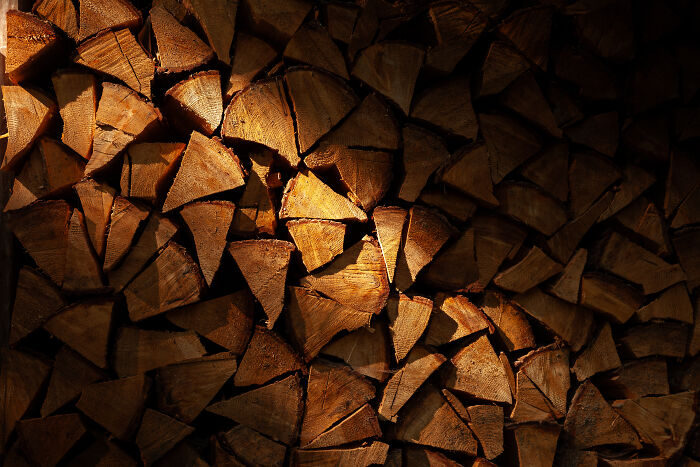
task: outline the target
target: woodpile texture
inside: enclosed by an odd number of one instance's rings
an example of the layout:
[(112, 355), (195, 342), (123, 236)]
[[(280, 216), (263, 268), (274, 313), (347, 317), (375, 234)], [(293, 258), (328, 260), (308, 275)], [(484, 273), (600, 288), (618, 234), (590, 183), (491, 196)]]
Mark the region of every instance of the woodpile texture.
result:
[(0, 464), (7, 466), (404, 466), (643, 467), (700, 465), (696, 394), (700, 384), (700, 4), (693, 0), (133, 0), (38, 0), (29, 9), (7, 12), (6, 78), (2, 91), (6, 121), (0, 177), (0, 232), (12, 231), (14, 259), (0, 265), (13, 279), (13, 292), (0, 300), (12, 313), (0, 319)]

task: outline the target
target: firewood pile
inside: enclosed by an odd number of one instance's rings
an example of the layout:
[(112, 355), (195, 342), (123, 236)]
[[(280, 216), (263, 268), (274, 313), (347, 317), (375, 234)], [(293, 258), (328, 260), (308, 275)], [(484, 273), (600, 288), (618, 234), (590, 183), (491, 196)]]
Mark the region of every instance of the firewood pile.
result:
[(700, 466), (700, 437), (695, 428), (700, 369), (700, 4), (692, 0), (360, 0), (356, 1), (264, 0), (38, 0), (29, 11), (7, 12), (6, 86), (2, 87), (7, 127), (2, 171), (9, 181), (2, 195), (2, 222), (14, 235), (13, 274), (16, 285), (0, 360), (0, 452), (5, 466), (489, 466)]

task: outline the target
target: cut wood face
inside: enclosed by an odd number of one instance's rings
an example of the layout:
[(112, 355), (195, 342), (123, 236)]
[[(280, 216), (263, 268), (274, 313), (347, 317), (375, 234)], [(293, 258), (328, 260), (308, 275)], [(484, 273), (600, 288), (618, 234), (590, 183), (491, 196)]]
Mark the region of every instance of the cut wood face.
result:
[(695, 391), (700, 389), (700, 95), (700, 48), (691, 30), (699, 17), (697, 2), (648, 0), (38, 0), (0, 2), (6, 25), (5, 82), (0, 79), (6, 128), (0, 128), (0, 460), (9, 466), (367, 467), (378, 464), (393, 467), (555, 467), (692, 465), (700, 453)]

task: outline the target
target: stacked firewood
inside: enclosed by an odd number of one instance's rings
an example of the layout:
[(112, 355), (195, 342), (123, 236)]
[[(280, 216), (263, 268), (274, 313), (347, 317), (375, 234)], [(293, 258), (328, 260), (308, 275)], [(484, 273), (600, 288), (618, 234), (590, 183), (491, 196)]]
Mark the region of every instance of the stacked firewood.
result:
[(38, 0), (31, 10), (7, 13), (6, 85), (2, 89), (8, 134), (1, 167), (10, 182), (2, 196), (2, 219), (15, 238), (14, 283), (6, 346), (0, 350), (0, 453), (5, 465), (318, 466), (623, 466), (700, 465), (700, 437), (696, 432), (696, 392), (700, 387), (700, 56), (700, 6), (694, 0), (360, 0), (356, 1), (238, 0)]

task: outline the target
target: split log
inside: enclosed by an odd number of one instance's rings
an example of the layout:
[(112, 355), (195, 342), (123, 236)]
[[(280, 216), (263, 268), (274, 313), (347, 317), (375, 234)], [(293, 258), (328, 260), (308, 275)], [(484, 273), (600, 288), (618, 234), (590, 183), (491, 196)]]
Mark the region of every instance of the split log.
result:
[(137, 233), (140, 229), (141, 225), (149, 217), (149, 211), (139, 205), (134, 204), (121, 196), (117, 196), (114, 200), (109, 221), (109, 229), (106, 242), (105, 250), (104, 271), (111, 271), (127, 254)]
[(567, 222), (567, 215), (562, 205), (556, 200), (532, 185), (521, 182), (506, 182), (499, 185), (495, 193), (499, 206), (499, 211), (523, 223), (529, 227), (548, 236), (553, 234)]
[(287, 315), (291, 336), (297, 347), (304, 356), (306, 361), (311, 361), (330, 340), (339, 332), (344, 330), (351, 331), (369, 324), (372, 314), (347, 307), (335, 301), (322, 297), (311, 290), (299, 287), (290, 287), (290, 298)]
[(127, 0), (119, 0), (112, 3), (105, 0), (80, 0), (80, 12), (78, 41), (81, 42), (87, 38), (107, 29), (132, 28), (138, 26), (141, 22), (141, 13)]
[[(237, 426), (226, 432), (221, 435), (222, 444), (232, 452), (237, 457), (246, 463), (240, 465), (252, 465), (256, 467), (268, 466), (283, 467), (286, 453), (286, 446), (271, 440), (251, 429), (242, 425)], [(217, 461), (216, 465), (233, 465), (220, 463)]]
[(688, 228), (680, 231), (673, 236), (672, 242), (682, 268), (686, 275), (688, 289), (692, 290), (696, 288), (700, 285), (700, 261), (697, 260), (698, 256), (698, 247), (700, 244), (700, 229), (696, 228)]
[(164, 199), (167, 193), (168, 184), (173, 177), (180, 162), (186, 146), (184, 143), (152, 143), (138, 143), (129, 145), (124, 156), (120, 183), (122, 196), (144, 200), (156, 205)]
[(64, 279), (66, 252), (68, 244), (68, 232), (72, 210), (65, 201), (41, 201), (13, 213), (8, 223), (14, 234), (27, 252), (34, 260), (39, 269), (48, 275), (56, 285), (62, 285)]
[[(185, 423), (191, 423), (206, 407), (223, 386), (233, 375), (236, 371), (237, 366), (235, 357), (229, 353), (222, 353), (165, 366), (158, 369), (155, 376), (155, 390), (159, 409)], [(192, 387), (191, 382), (196, 381), (196, 385)]]
[(4, 153), (2, 168), (14, 169), (19, 164), (23, 157), (30, 149), (35, 140), (47, 129), (56, 111), (56, 104), (52, 99), (41, 91), (17, 86), (2, 86), (2, 91), (8, 135), (8, 143)]
[(511, 403), (512, 399), (510, 387), (506, 373), (499, 359), (486, 336), (481, 336), (472, 343), (464, 347), (450, 359), (452, 365), (447, 368), (444, 379), (445, 386), (449, 389), (481, 399), (499, 402)]
[(605, 191), (610, 185), (620, 178), (621, 174), (618, 168), (613, 164), (609, 158), (590, 152), (580, 152), (573, 155), (569, 170), (570, 206), (574, 215), (578, 216), (584, 213)]
[(654, 319), (668, 319), (693, 324), (693, 308), (685, 284), (679, 283), (663, 291), (656, 299), (640, 308), (636, 312), (638, 318), (644, 322)]
[(84, 388), (81, 396), (76, 406), (82, 413), (106, 429), (116, 437), (123, 440), (128, 439), (135, 431), (139, 424), (150, 385), (150, 380), (142, 374), (125, 378), (91, 384)]
[(637, 448), (641, 447), (638, 436), (633, 427), (605, 401), (599, 391), (590, 381), (585, 381), (577, 390), (573, 397), (570, 410), (567, 414), (564, 424), (564, 431), (570, 436), (575, 447), (585, 449), (610, 444), (621, 444)]
[(304, 447), (307, 449), (316, 449), (348, 444), (353, 442), (375, 437), (381, 436), (381, 432), (374, 409), (367, 403), (320, 435)]
[(277, 224), (276, 214), (271, 191), (272, 185), (268, 180), (274, 173), (270, 171), (273, 160), (273, 155), (272, 151), (267, 150), (248, 154), (252, 164), (249, 177), (245, 186), (244, 192), (238, 202), (236, 211), (230, 228), (231, 232), (237, 235), (247, 237), (262, 233), (274, 236)]
[(562, 80), (571, 82), (578, 87), (581, 96), (588, 99), (601, 100), (617, 99), (620, 94), (618, 80), (610, 68), (595, 56), (582, 50), (569, 47), (560, 51), (555, 59), (555, 75)]
[(9, 343), (14, 344), (38, 328), (47, 320), (56, 314), (66, 303), (59, 290), (47, 279), (34, 270), (25, 266), (19, 271), (10, 327)]
[[(458, 467), (463, 465), (452, 460), (440, 452), (408, 445), (404, 450), (398, 452), (403, 454), (403, 456), (408, 464), (413, 466), (420, 467), (440, 466), (441, 467)], [(492, 467), (488, 464), (478, 464), (476, 459), (472, 465), (474, 467)], [(391, 455), (391, 450), (388, 454)], [(401, 465), (400, 463), (394, 465)], [(387, 463), (386, 465), (391, 465)]]
[(329, 74), (317, 70), (307, 69), (295, 69), (286, 73), (285, 78), (295, 113), (298, 145), (300, 153), (305, 152), (353, 109), (360, 102), (352, 90), (341, 81)]
[(236, 386), (262, 385), (282, 375), (299, 370), (305, 371), (305, 365), (302, 359), (286, 341), (276, 333), (260, 326), (256, 326), (252, 337), (236, 371), (234, 382)]
[(282, 311), (284, 302), (284, 293), (288, 267), (290, 262), (291, 254), (295, 249), (292, 243), (279, 240), (246, 240), (229, 243), (228, 250), (241, 271), (250, 289), (262, 306), (268, 319), (267, 326), (271, 330)]
[(304, 63), (324, 70), (339, 76), (347, 80), (349, 77), (346, 65), (343, 56), (327, 30), (321, 26), (312, 24), (302, 25), (294, 34), (287, 44), (283, 54), (285, 58)]
[(688, 225), (700, 223), (697, 212), (700, 205), (700, 187), (694, 190), (683, 202), (679, 207), (671, 223), (671, 228), (678, 229)]
[(387, 330), (387, 326), (382, 322), (377, 322), (371, 327), (362, 327), (332, 342), (321, 350), (322, 354), (340, 358), (356, 372), (381, 382), (385, 381), (390, 376)]
[(635, 289), (620, 281), (604, 275), (593, 273), (588, 273), (583, 275), (581, 282), (580, 303), (584, 306), (602, 313), (617, 323), (625, 323), (631, 318), (643, 303), (643, 299)]
[(508, 351), (515, 351), (535, 347), (536, 344), (534, 335), (525, 315), (504, 296), (499, 293), (491, 291), (487, 291), (484, 296), (480, 308), (489, 318), (492, 322), (501, 341)]
[(650, 187), (655, 181), (654, 177), (647, 171), (635, 165), (629, 164), (623, 169), (623, 176), (618, 189), (609, 207), (600, 216), (599, 221), (603, 221), (613, 216), (623, 209)]
[(523, 293), (545, 281), (562, 271), (563, 266), (546, 255), (542, 250), (534, 245), (519, 262), (495, 276), (493, 280), (495, 285), (509, 291), (519, 293)]
[(41, 418), (34, 418), (20, 421), (16, 427), (22, 451), (35, 465), (56, 465), (85, 434), (86, 430), (78, 414), (72, 413)]
[(417, 206), (412, 206), (409, 212), (409, 219), (405, 237), (397, 259), (397, 265), (395, 273), (395, 286), (400, 291), (405, 291), (414, 283), (419, 273), (433, 258), (454, 232), (453, 228), (443, 216), (428, 209)]
[(373, 212), (373, 219), (377, 233), (378, 241), (381, 247), (382, 253), (386, 267), (389, 282), (392, 283), (395, 271), (398, 254), (401, 244), (402, 234), (407, 214), (406, 209), (395, 207), (389, 207), (379, 206)]
[(64, 279), (62, 283), (62, 289), (69, 293), (89, 293), (104, 291), (104, 282), (102, 276), (102, 272), (94, 252), (86, 229), (84, 217), (80, 211), (76, 209), (72, 212), (68, 230), (64, 274)]
[[(302, 261), (307, 271), (311, 272), (320, 267), (330, 262), (337, 256), (343, 252), (345, 236), (347, 226), (341, 223), (327, 220), (309, 219), (290, 220), (286, 224), (293, 241), (300, 253)], [(323, 239), (323, 242), (319, 243), (319, 239)]]
[(74, 40), (78, 40), (78, 14), (75, 6), (71, 0), (39, 0), (33, 5), (32, 10), (36, 15), (50, 22), (60, 29), (65, 32), (67, 36)]
[(199, 268), (184, 248), (171, 241), (167, 246), (150, 265), (139, 274), (124, 290), (130, 318), (134, 322), (163, 313), (171, 309), (198, 301), (204, 288), (204, 282)]
[(525, 424), (521, 425), (516, 425), (509, 429), (509, 433), (512, 433), (516, 450), (515, 455), (518, 465), (530, 465), (540, 467), (550, 467), (554, 464), (556, 449), (561, 429), (558, 425), (544, 424)]
[(85, 387), (105, 377), (103, 373), (94, 368), (91, 364), (64, 346), (58, 352), (55, 359), (45, 398), (40, 411), (42, 417), (46, 417), (79, 397)]
[(353, 31), (360, 9), (358, 6), (341, 2), (325, 4), (323, 8), (325, 23), (332, 38), (346, 44), (350, 42)]
[(312, 7), (312, 3), (305, 0), (294, 0), (287, 2), (272, 5), (265, 0), (245, 0), (242, 6), (246, 24), (254, 31), (262, 35), (267, 37), (278, 44), (284, 45), (288, 41), (301, 25)]
[(535, 288), (523, 294), (518, 294), (512, 300), (529, 315), (541, 322), (570, 345), (574, 351), (580, 350), (587, 341), (592, 331), (594, 320), (592, 313), (582, 308), (549, 295), (537, 288)]
[(613, 233), (607, 239), (602, 241), (594, 256), (595, 265), (633, 283), (641, 285), (645, 294), (655, 293), (686, 279), (686, 275), (678, 264), (670, 264), (642, 247), (619, 234)]
[(387, 152), (352, 149), (335, 146), (322, 145), (303, 160), (306, 165), (310, 170), (324, 170), (333, 169), (339, 176), (342, 187), (346, 190), (348, 197), (365, 211), (371, 210), (386, 194), (389, 190), (392, 180), (393, 156)]
[(470, 4), (464, 4), (448, 1), (450, 2), (440, 2), (430, 5), (428, 14), (437, 43), (428, 49), (426, 56), (426, 61), (425, 65), (427, 69), (442, 74), (448, 74), (452, 72), (462, 58), (468, 53), (484, 31), (487, 25), (487, 19), (479, 10)]
[(651, 251), (661, 256), (667, 255), (670, 250), (670, 243), (661, 211), (654, 203), (649, 201), (646, 197), (640, 196), (639, 198), (614, 216), (615, 221), (622, 225), (624, 228), (641, 237), (648, 245)]
[(51, 318), (43, 325), (45, 329), (98, 367), (105, 368), (108, 363), (107, 358), (114, 304), (114, 300), (101, 300), (80, 303), (70, 306)]
[(392, 150), (398, 149), (400, 137), (398, 124), (389, 105), (377, 93), (370, 93), (364, 100), (352, 110), (350, 114), (329, 133), (321, 139), (321, 143), (343, 146), (351, 148), (364, 148)]
[(560, 128), (579, 121), (585, 117), (578, 104), (574, 99), (563, 87), (554, 81), (550, 81), (548, 88), (546, 89), (547, 97), (558, 125)]
[(74, 188), (80, 200), (84, 215), (88, 234), (98, 258), (102, 258), (105, 253), (107, 238), (107, 229), (109, 224), (112, 207), (116, 191), (108, 185), (99, 183), (92, 179), (87, 179), (75, 184)]
[(183, 25), (164, 8), (160, 6), (156, 6), (150, 9), (150, 21), (158, 47), (158, 61), (161, 68), (168, 72), (176, 72), (189, 71), (210, 61), (214, 55), (214, 51), (192, 31)]
[(528, 231), (517, 224), (500, 217), (492, 216), (479, 216), (472, 221), (475, 231), (475, 249), (479, 279), (467, 288), (477, 291), (483, 290), (497, 273), (500, 266), (505, 259), (514, 256), (520, 248)]
[(443, 141), (438, 136), (431, 132), (415, 125), (406, 125), (402, 131), (404, 146), (402, 156), (404, 177), (399, 190), (398, 197), (404, 200), (413, 202), (417, 199), (432, 173), (442, 165), (449, 157), (449, 153)]
[(557, 124), (553, 113), (536, 80), (531, 72), (526, 72), (507, 88), (501, 96), (501, 101), (504, 105), (517, 113), (527, 120), (544, 130), (555, 138), (562, 138), (562, 133)]
[(93, 74), (67, 70), (56, 72), (52, 77), (52, 81), (57, 98), (60, 115), (63, 122), (63, 129), (61, 140), (84, 159), (89, 159), (91, 154), (94, 132), (95, 115), (97, 107), (96, 82)]
[(640, 325), (629, 328), (620, 339), (624, 349), (630, 354), (636, 358), (641, 358), (649, 356), (661, 356), (683, 358), (686, 353), (688, 338), (688, 328), (679, 323), (667, 322), (656, 323)]
[(476, 456), (478, 445), (466, 423), (462, 421), (437, 389), (432, 386), (427, 386), (406, 408), (404, 412), (405, 416), (397, 423), (395, 436), (399, 440), (465, 454), (471, 456)]
[(578, 381), (583, 381), (598, 373), (615, 369), (621, 366), (621, 362), (617, 353), (612, 335), (610, 324), (606, 322), (598, 331), (587, 348), (576, 358), (572, 370), (576, 375)]
[(452, 78), (424, 91), (414, 98), (410, 117), (429, 123), (437, 127), (441, 130), (470, 140), (475, 140), (478, 132), (478, 122), (472, 107), (470, 79), (461, 76)]
[(9, 10), (6, 14), (6, 31), (7, 35), (6, 42), (7, 49), (6, 53), (5, 72), (11, 82), (16, 84), (38, 75), (46, 69), (46, 65), (51, 63), (56, 53), (60, 51), (60, 39), (51, 24), (38, 18), (34, 15), (16, 10)]
[(170, 121), (178, 130), (185, 134), (189, 134), (193, 131), (198, 131), (210, 137), (220, 125), (223, 113), (223, 106), (220, 75), (218, 71), (203, 71), (194, 74), (185, 80), (178, 82), (165, 93), (164, 110)]
[(609, 376), (600, 380), (599, 386), (607, 398), (626, 399), (636, 399), (649, 395), (659, 395), (670, 394), (666, 359), (662, 358), (648, 358), (628, 362)]
[(498, 456), (503, 452), (503, 436), (504, 414), (502, 407), (490, 405), (475, 405), (467, 408), (470, 419), (468, 425), (478, 440), (487, 459), (493, 459)]
[(515, 365), (520, 365), (520, 369), (535, 385), (549, 401), (553, 409), (553, 415), (558, 419), (567, 414), (567, 394), (570, 387), (569, 352), (566, 348), (557, 348), (554, 344), (533, 351), (521, 358)]
[(177, 332), (144, 330), (133, 327), (121, 327), (117, 333), (114, 349), (113, 367), (120, 377), (129, 376), (185, 360), (204, 356), (205, 350), (195, 332)]
[(191, 433), (194, 429), (168, 416), (154, 410), (147, 408), (145, 412), (138, 432), (135, 441), (140, 450), (143, 463), (148, 466), (162, 457), (179, 442)]
[(507, 175), (540, 151), (541, 145), (539, 137), (515, 119), (505, 115), (495, 114), (479, 114), (479, 120), (480, 128), (486, 144), (490, 160), (491, 176), (494, 183), (498, 183)]
[(226, 237), (234, 215), (235, 207), (233, 203), (222, 201), (210, 201), (206, 202), (192, 202), (181, 209), (180, 214), (184, 220), (193, 236), (197, 253), (197, 258), (207, 285), (211, 286), (213, 280), (219, 268), (226, 243)]
[(547, 242), (549, 252), (554, 258), (563, 263), (569, 261), (585, 235), (596, 222), (601, 213), (608, 207), (613, 197), (613, 193), (609, 192), (604, 195), (589, 208), (569, 222), (556, 232)]
[(475, 232), (473, 228), (469, 228), (453, 243), (442, 249), (427, 267), (421, 281), (440, 289), (455, 290), (464, 290), (479, 280), (479, 273), (475, 253)]
[(122, 81), (135, 91), (149, 98), (151, 97), (151, 84), (155, 71), (155, 65), (128, 29), (120, 29), (115, 31), (105, 31), (94, 37), (81, 43), (77, 50), (77, 54), (74, 60), (77, 64), (85, 66), (100, 73), (112, 76)]
[(452, 191), (443, 189), (424, 189), (421, 193), (419, 200), (428, 205), (439, 209), (450, 217), (460, 222), (465, 222), (474, 215), (477, 208), (476, 203), (471, 200)]
[(355, 221), (364, 222), (367, 218), (366, 214), (346, 198), (335, 192), (311, 171), (300, 171), (297, 176), (289, 181), (285, 189), (279, 214), (281, 219), (302, 218)]
[(507, 88), (512, 82), (529, 69), (529, 63), (520, 53), (505, 42), (499, 41), (494, 41), (490, 46), (484, 63), (481, 70), (479, 89), (480, 96), (485, 96), (497, 94)]
[(559, 200), (563, 202), (567, 201), (569, 194), (568, 180), (569, 158), (568, 146), (564, 143), (555, 143), (555, 144), (543, 150), (541, 154), (529, 160), (522, 168), (520, 172), (523, 177), (539, 186)]
[(347, 367), (329, 363), (319, 360), (310, 367), (304, 416), (302, 422), (300, 440), (302, 446), (309, 444), (334, 424), (357, 409), (361, 407), (375, 396), (375, 391), (373, 385), (359, 375), (353, 372)]
[(170, 311), (165, 315), (166, 319), (175, 325), (189, 331), (195, 331), (203, 337), (227, 349), (237, 356), (243, 354), (253, 329), (254, 302), (252, 296), (248, 290), (240, 290), (229, 295), (196, 303)]
[(676, 150), (671, 153), (668, 174), (666, 180), (664, 199), (663, 205), (665, 218), (670, 219), (682, 202), (695, 190), (698, 185), (698, 177), (700, 177), (700, 168), (693, 157), (685, 152)]
[(553, 422), (555, 418), (560, 418), (564, 414), (561, 414), (557, 417), (557, 411), (547, 397), (537, 388), (533, 382), (522, 370), (517, 373), (517, 386), (515, 396), (516, 401), (509, 416), (512, 421), (517, 423), (530, 422)]
[(381, 401), (378, 408), (378, 413), (382, 419), (394, 422), (398, 421), (398, 413), (402, 408), (414, 395), (418, 388), (447, 360), (441, 354), (432, 352), (422, 345), (416, 345), (408, 354), (403, 365), (387, 382), (383, 390)]
[(159, 110), (139, 96), (133, 91), (123, 86), (111, 83), (104, 82), (102, 86), (102, 92), (96, 116), (96, 123), (92, 154), (85, 170), (85, 176), (92, 175), (97, 171), (106, 167), (120, 154), (129, 143), (136, 141), (158, 130), (162, 121), (162, 116)]
[(498, 32), (508, 38), (515, 46), (521, 52), (533, 63), (543, 70), (547, 70), (549, 51), (549, 42), (553, 11), (552, 7), (546, 6), (526, 8), (514, 12), (499, 25)]
[(200, 133), (193, 131), (183, 155), (181, 164), (163, 206), (163, 212), (167, 212), (194, 200), (207, 196), (236, 188), (245, 184), (245, 173), (238, 158), (233, 151), (225, 146), (217, 139), (208, 138)]
[[(295, 374), (284, 379), (216, 403), (208, 407), (207, 411), (230, 419), (288, 445), (292, 444), (297, 440), (304, 404), (303, 395), (299, 376)], [(259, 411), (264, 411), (270, 415), (262, 418)], [(270, 412), (271, 407), (276, 409)]]
[(7, 443), (18, 421), (24, 416), (42, 388), (49, 374), (51, 367), (38, 358), (26, 353), (14, 349), (4, 348), (0, 351), (0, 360), (3, 370), (0, 374), (0, 397), (5, 407), (0, 418), (0, 451), (4, 454)]
[(405, 114), (409, 114), (411, 102), (417, 77), (423, 64), (425, 53), (421, 48), (407, 44), (395, 42), (380, 42), (366, 48), (359, 54), (351, 74), (394, 102)]
[(373, 0), (365, 3), (358, 13), (350, 39), (347, 52), (348, 58), (355, 60), (359, 51), (371, 45), (378, 32), (380, 19), (378, 10), (381, 6), (379, 1)]
[(583, 43), (595, 49), (600, 56), (615, 61), (628, 61), (634, 57), (634, 32), (631, 22), (629, 21), (632, 5), (627, 2), (615, 2), (607, 5), (600, 5), (574, 17), (577, 32)]
[(594, 115), (581, 122), (566, 129), (566, 133), (572, 142), (591, 148), (600, 153), (610, 157), (614, 157), (618, 144), (619, 133), (618, 112), (608, 112), (602, 114)]
[(561, 274), (547, 289), (551, 294), (570, 303), (575, 304), (579, 302), (579, 296), (583, 271), (587, 261), (588, 255), (587, 250), (583, 249), (579, 249), (571, 258), (564, 268)]
[(227, 0), (223, 2), (211, 0), (188, 0), (185, 3), (187, 10), (195, 16), (207, 37), (209, 43), (215, 52), (218, 59), (226, 65), (230, 65), (230, 53), (236, 27), (235, 27), (238, 2), (234, 0)]
[(493, 194), (493, 184), (491, 180), (489, 154), (486, 145), (480, 144), (475, 146), (467, 146), (457, 151), (452, 157), (452, 162), (440, 172), (439, 180), (444, 183), (470, 196), (487, 207), (496, 207), (499, 202)]
[(220, 135), (225, 139), (250, 141), (262, 144), (277, 151), (292, 167), (296, 168), (300, 160), (297, 151), (294, 126), (290, 109), (288, 105), (283, 83), (280, 78), (256, 82), (235, 95), (225, 111)]
[(389, 293), (389, 285), (386, 274), (386, 270), (377, 241), (370, 237), (366, 237), (346, 250), (328, 265), (320, 270), (300, 279), (300, 286), (311, 288), (325, 295), (343, 305), (365, 313), (378, 314), (386, 303)]
[(248, 86), (263, 68), (267, 66), (277, 55), (277, 51), (264, 41), (258, 38), (239, 31), (236, 36), (233, 56), (231, 62), (231, 72), (225, 90), (225, 97), (228, 102), (234, 95)]
[(486, 329), (492, 332), (493, 328), (483, 312), (463, 295), (457, 295), (438, 293), (435, 297), (433, 312), (425, 336), (425, 343), (429, 345), (440, 346)]
[(294, 464), (301, 467), (344, 465), (356, 467), (366, 467), (372, 465), (383, 465), (386, 460), (387, 454), (389, 450), (389, 445), (378, 441), (375, 441), (368, 445), (352, 448), (338, 449), (304, 450), (298, 449), (293, 452)]
[(409, 297), (403, 294), (396, 296), (390, 297), (387, 303), (387, 312), (390, 324), (389, 329), (391, 333), (396, 360), (398, 362), (403, 360), (416, 343), (423, 333), (430, 319), (433, 307), (433, 301), (427, 298), (419, 296)]

